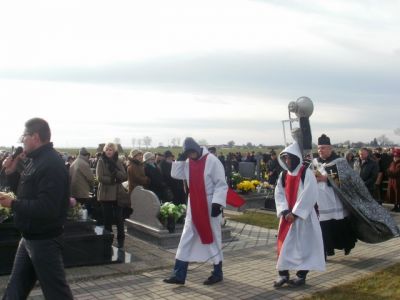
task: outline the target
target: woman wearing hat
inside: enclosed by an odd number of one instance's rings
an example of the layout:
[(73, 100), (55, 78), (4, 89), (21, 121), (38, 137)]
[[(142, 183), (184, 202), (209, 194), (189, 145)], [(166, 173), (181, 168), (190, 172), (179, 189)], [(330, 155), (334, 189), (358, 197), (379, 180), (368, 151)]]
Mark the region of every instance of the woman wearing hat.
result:
[(393, 149), (393, 160), (389, 167), (387, 171), (387, 174), (389, 179), (388, 186), (388, 198), (390, 203), (394, 203), (394, 208), (391, 210), (395, 212), (400, 212), (400, 148), (397, 148)]
[(143, 161), (143, 155), (142, 151), (135, 149), (134, 149), (130, 152), (129, 159), (129, 164), (127, 170), (128, 176), (129, 194), (131, 193), (136, 186), (144, 186), (148, 184), (149, 183), (149, 179), (145, 174)]

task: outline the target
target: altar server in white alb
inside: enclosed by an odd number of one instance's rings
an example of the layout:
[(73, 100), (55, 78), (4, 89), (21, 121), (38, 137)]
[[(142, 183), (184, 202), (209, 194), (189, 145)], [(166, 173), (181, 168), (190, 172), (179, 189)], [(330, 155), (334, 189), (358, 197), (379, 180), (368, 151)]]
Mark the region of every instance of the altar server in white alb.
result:
[[(282, 286), (286, 283), (290, 285), (299, 286), (305, 284), (307, 274), (309, 270), (324, 271), (325, 267), (324, 250), (321, 230), (315, 206), (318, 195), (318, 187), (316, 179), (312, 171), (303, 165), (302, 157), (299, 145), (295, 142), (282, 151), (279, 158), (279, 162), (284, 170), (280, 175), (275, 190), (275, 198), (277, 215), (280, 219), (277, 246), (278, 255), (277, 268), (279, 275), (277, 279), (274, 283), (274, 287), (278, 288)], [(289, 279), (289, 270), (297, 270), (296, 278), (292, 280)]]
[(203, 283), (206, 285), (214, 284), (223, 280), (222, 263), (223, 259), (221, 229), (221, 208), (226, 206), (226, 200), (228, 187), (226, 182), (224, 169), (218, 158), (210, 154), (205, 147), (201, 147), (191, 138), (189, 137), (184, 140), (183, 153), (176, 162), (172, 162), (171, 177), (181, 180), (187, 180), (189, 188), (189, 195), (187, 213), (184, 227), (180, 242), (177, 251), (175, 265), (172, 276), (164, 280), (165, 283), (176, 284), (184, 284), (186, 279), (187, 271), (189, 262), (204, 262), (209, 261), (214, 264), (214, 268), (209, 278)]

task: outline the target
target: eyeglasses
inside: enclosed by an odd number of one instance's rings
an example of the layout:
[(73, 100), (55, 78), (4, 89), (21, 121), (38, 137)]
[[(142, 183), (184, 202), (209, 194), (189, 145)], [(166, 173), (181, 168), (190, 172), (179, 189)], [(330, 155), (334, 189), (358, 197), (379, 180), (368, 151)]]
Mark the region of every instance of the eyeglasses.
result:
[(34, 134), (32, 133), (26, 133), (28, 132), (24, 133), (20, 136), (19, 141), (22, 142), (23, 142), (24, 138), (27, 136), (31, 136)]

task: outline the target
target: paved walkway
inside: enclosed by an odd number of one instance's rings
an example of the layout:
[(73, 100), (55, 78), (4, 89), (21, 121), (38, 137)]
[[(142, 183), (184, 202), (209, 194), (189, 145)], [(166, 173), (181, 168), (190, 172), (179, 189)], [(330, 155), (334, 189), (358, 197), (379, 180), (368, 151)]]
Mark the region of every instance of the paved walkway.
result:
[[(233, 227), (233, 233), (234, 241), (225, 245), (224, 252), (225, 257), (224, 266), (224, 281), (211, 287), (202, 285), (202, 282), (209, 276), (212, 266), (208, 264), (190, 264), (188, 276), (185, 286), (163, 284), (162, 279), (170, 275), (171, 270), (174, 260), (174, 251), (167, 251), (128, 236), (126, 245), (127, 251), (134, 254), (124, 256), (130, 263), (67, 269), (68, 278), (75, 298), (83, 300), (100, 299), (273, 299), (300, 299), (317, 291), (323, 290), (358, 278), (394, 264), (400, 262), (400, 239), (393, 239), (384, 243), (371, 245), (359, 242), (349, 256), (344, 256), (342, 251), (338, 252), (334, 257), (330, 257), (327, 264), (327, 271), (322, 273), (310, 272), (306, 286), (299, 288), (285, 287), (277, 290), (271, 286), (276, 276), (275, 264), (276, 260), (275, 246), (276, 238), (276, 231), (229, 221), (228, 225)], [(29, 299), (43, 299), (40, 288), (36, 288)], [(1, 276), (0, 281), (0, 295), (3, 290), (8, 276)], [(396, 219), (400, 224), (400, 217), (397, 213)]]

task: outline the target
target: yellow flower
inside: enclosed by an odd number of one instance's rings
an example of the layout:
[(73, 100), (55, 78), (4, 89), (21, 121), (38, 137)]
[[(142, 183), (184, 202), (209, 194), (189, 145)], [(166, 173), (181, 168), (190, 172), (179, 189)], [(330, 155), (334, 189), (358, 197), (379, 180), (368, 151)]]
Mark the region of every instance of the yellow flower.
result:
[(238, 184), (237, 184), (236, 188), (241, 191), (246, 192), (255, 190), (255, 186), (252, 182), (248, 180), (243, 180), (245, 181), (242, 181)]
[(260, 181), (256, 180), (252, 180), (251, 182), (256, 188), (259, 184), (260, 186)]

